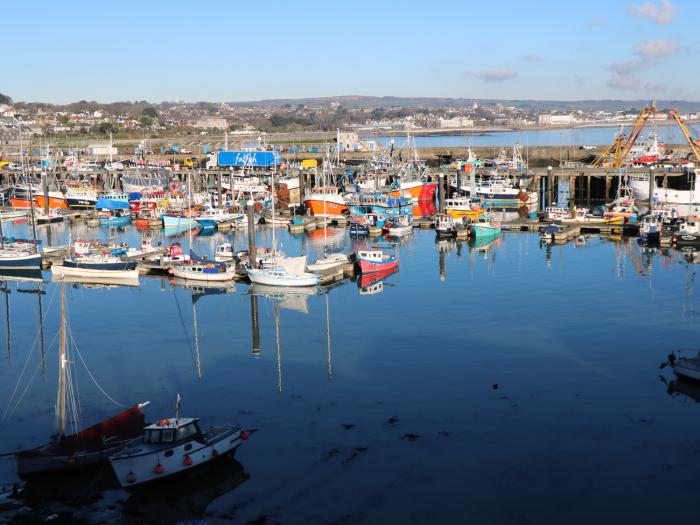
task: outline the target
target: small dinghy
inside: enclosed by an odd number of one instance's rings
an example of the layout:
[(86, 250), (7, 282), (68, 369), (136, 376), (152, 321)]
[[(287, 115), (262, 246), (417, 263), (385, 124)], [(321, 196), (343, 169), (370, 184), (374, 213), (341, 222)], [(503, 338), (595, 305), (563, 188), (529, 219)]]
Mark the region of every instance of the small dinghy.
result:
[(177, 414), (175, 418), (162, 419), (145, 427), (142, 442), (127, 448), (108, 459), (121, 486), (126, 490), (130, 490), (165, 479), (170, 479), (175, 475), (209, 463), (226, 454), (233, 455), (235, 451), (250, 435), (240, 427), (228, 424), (201, 430), (197, 418), (180, 418)]
[(678, 357), (673, 353), (669, 355), (668, 362), (676, 375), (680, 377), (691, 379), (696, 381), (700, 381), (700, 357)]

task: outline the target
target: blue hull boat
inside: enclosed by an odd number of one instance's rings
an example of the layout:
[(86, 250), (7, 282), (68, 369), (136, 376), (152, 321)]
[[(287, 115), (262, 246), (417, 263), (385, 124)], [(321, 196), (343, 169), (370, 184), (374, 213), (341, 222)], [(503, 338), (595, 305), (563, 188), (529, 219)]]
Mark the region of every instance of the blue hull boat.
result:
[(98, 223), (102, 226), (124, 226), (130, 224), (131, 220), (130, 216), (126, 215), (121, 217), (114, 217), (100, 218)]
[(188, 217), (184, 217), (168, 215), (163, 214), (161, 217), (163, 224), (164, 228), (176, 228), (180, 230), (187, 230), (197, 228), (199, 227), (199, 223), (194, 218)]
[(42, 256), (40, 253), (29, 253), (21, 251), (5, 250), (0, 252), (0, 269), (19, 270), (35, 270), (41, 268)]

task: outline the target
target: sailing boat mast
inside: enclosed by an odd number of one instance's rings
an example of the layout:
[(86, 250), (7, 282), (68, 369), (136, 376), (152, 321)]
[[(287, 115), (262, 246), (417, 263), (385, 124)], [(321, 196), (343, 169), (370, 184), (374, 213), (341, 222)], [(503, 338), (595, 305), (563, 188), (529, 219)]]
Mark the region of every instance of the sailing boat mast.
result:
[(278, 391), (281, 392), (283, 388), (282, 383), (282, 368), (281, 359), (280, 336), (279, 327), (280, 321), (279, 306), (276, 301), (273, 300), (273, 309), (275, 321), (276, 347), (277, 366), (278, 378)]
[(198, 379), (202, 379), (202, 374), (200, 356), (199, 347), (198, 324), (196, 310), (196, 298), (193, 293), (192, 299), (193, 317), (193, 321), (195, 337), (195, 361), (196, 371)]
[(332, 381), (332, 353), (331, 348), (330, 325), (330, 318), (329, 293), (330, 289), (326, 289), (326, 319), (327, 341), (328, 363), (328, 382), (331, 383)]
[(37, 295), (38, 297), (38, 304), (40, 340), (41, 362), (41, 375), (43, 381), (46, 377), (45, 364), (45, 351), (44, 328), (43, 308), (42, 303), (42, 294), (41, 285), (38, 285)]
[(323, 197), (324, 230), (324, 255), (326, 254), (327, 248), (327, 228), (328, 224), (327, 203), (326, 194), (327, 196), (327, 181), (326, 177), (327, 169), (327, 163), (330, 163), (330, 147), (328, 144), (326, 147), (322, 170), (323, 181), (322, 183), (323, 187), (322, 191)]
[(59, 376), (57, 400), (56, 414), (59, 431), (59, 437), (65, 435), (67, 403), (66, 366), (67, 366), (66, 351), (66, 331), (65, 308), (65, 297), (64, 282), (61, 280), (61, 317), (59, 331)]
[(276, 230), (274, 222), (275, 218), (275, 183), (276, 161), (276, 147), (273, 151), (273, 166), (271, 176), (271, 199), (272, 201), (271, 206), (272, 214), (271, 212), (272, 234), (272, 250), (273, 258), (276, 258), (276, 241), (275, 230)]
[(11, 343), (11, 329), (9, 303), (9, 295), (11, 292), (6, 281), (2, 290), (5, 296), (6, 322), (6, 342), (8, 358), (8, 364), (11, 368), (12, 364)]

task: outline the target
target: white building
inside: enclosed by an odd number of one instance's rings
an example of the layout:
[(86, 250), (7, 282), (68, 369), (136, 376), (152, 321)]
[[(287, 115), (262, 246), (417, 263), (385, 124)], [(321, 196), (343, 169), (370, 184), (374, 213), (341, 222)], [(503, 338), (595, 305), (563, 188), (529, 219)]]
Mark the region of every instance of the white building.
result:
[(543, 125), (562, 125), (571, 124), (577, 121), (576, 120), (575, 116), (570, 114), (558, 115), (550, 114), (538, 115), (538, 124)]
[(92, 144), (88, 146), (88, 151), (90, 155), (100, 156), (117, 155), (117, 148), (112, 146), (111, 148), (109, 144)]
[(219, 129), (224, 130), (228, 128), (228, 124), (225, 118), (221, 117), (204, 117), (197, 120), (194, 127), (201, 129)]
[(358, 134), (354, 132), (338, 132), (337, 138), (339, 151), (373, 151), (377, 150), (377, 143), (374, 141), (361, 141)]
[(440, 128), (469, 128), (474, 127), (474, 120), (462, 117), (454, 117), (456, 118), (446, 119), (442, 118), (438, 119), (438, 124)]

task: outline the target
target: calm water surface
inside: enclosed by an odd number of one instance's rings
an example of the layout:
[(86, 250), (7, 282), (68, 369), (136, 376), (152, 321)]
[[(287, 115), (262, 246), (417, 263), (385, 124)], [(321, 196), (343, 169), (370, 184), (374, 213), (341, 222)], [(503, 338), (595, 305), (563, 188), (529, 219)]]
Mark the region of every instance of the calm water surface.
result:
[[(611, 127), (597, 127), (544, 130), (511, 131), (468, 134), (456, 134), (436, 136), (419, 136), (413, 137), (416, 147), (456, 147), (479, 146), (496, 147), (500, 146), (507, 147), (517, 143), (523, 146), (591, 145), (598, 145), (609, 144), (613, 142), (619, 130), (619, 126)], [(685, 139), (677, 126), (659, 126), (655, 128), (659, 141), (672, 144), (685, 144)], [(369, 136), (365, 138), (375, 140), (383, 146), (389, 145), (393, 139), (396, 145), (400, 146), (406, 142), (406, 133), (401, 133)], [(629, 133), (631, 126), (626, 126), (625, 130)], [(648, 128), (642, 136), (647, 137)]]
[[(258, 430), (235, 456), (250, 477), (237, 487), (224, 476), (205, 477), (191, 492), (204, 501), (200, 510), (177, 510), (171, 521), (207, 517), (209, 522), (260, 523), (590, 523), (594, 520), (653, 523), (696, 519), (700, 507), (697, 496), (700, 467), (700, 405), (689, 396), (668, 394), (658, 366), (670, 350), (694, 351), (700, 338), (694, 264), (677, 251), (645, 253), (635, 242), (590, 237), (585, 244), (541, 248), (535, 234), (508, 233), (482, 254), (467, 244), (437, 243), (432, 231), (417, 231), (400, 246), (400, 272), (385, 279), (381, 292), (363, 296), (356, 282), (347, 281), (312, 296), (253, 296), (248, 285), (237, 284), (233, 293), (202, 295), (159, 278), (142, 278), (140, 288), (68, 286), (67, 299), (71, 333), (94, 378), (109, 396), (124, 406), (150, 399), (147, 415), (151, 420), (172, 414), (175, 396), (182, 395), (182, 414), (200, 417), (205, 425), (231, 421)], [(57, 371), (56, 339), (59, 296), (48, 271), (42, 299), (48, 349), (43, 378), (37, 338), (38, 295), (18, 292), (37, 288), (33, 283), (9, 284), (9, 333), (2, 322), (4, 357), (0, 365), (0, 408), (5, 414), (0, 430), (3, 452), (45, 442), (52, 430)], [(119, 409), (102, 394), (79, 361), (76, 370), (83, 423), (96, 422)], [(286, 253), (318, 253), (322, 250), (323, 238), (293, 237), (278, 229)], [(81, 509), (107, 522), (120, 520), (126, 495), (118, 491), (107, 496), (117, 506), (101, 511), (99, 502)], [(195, 238), (195, 249), (207, 254), (227, 235)], [(108, 231), (77, 226), (72, 237), (107, 239)], [(0, 482), (14, 481), (13, 461), (0, 459)], [(254, 347), (251, 318), (253, 300), (259, 313), (259, 350)], [(110, 234), (137, 244), (140, 235), (130, 228)], [(52, 243), (68, 240), (67, 226), (52, 229)], [(352, 248), (342, 230), (331, 232), (332, 241)], [(260, 230), (258, 243), (269, 242), (270, 229)], [(233, 243), (244, 248), (245, 234), (233, 234)], [(196, 311), (198, 342), (196, 346), (193, 307)]]

